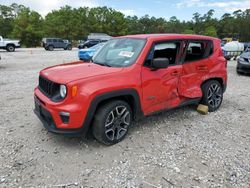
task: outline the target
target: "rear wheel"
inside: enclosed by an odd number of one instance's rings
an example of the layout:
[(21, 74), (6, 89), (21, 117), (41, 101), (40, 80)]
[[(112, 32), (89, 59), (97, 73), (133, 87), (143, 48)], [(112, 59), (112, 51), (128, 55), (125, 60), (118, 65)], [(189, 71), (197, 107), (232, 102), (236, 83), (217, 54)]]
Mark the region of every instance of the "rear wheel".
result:
[(7, 45), (6, 50), (9, 52), (14, 52), (15, 50), (15, 46), (11, 44), (9, 45)]
[(221, 105), (221, 104), (223, 100), (223, 89), (221, 84), (216, 80), (209, 80), (211, 81), (207, 81), (202, 87), (203, 96), (201, 102), (202, 104), (207, 105), (210, 112), (216, 111)]
[(103, 105), (98, 109), (94, 118), (93, 127), (93, 134), (96, 139), (102, 143), (107, 145), (111, 145), (119, 142), (124, 139), (128, 131), (129, 126), (131, 125), (132, 119), (132, 112), (130, 107), (126, 102), (119, 100), (115, 100), (117, 101), (112, 101), (107, 103)]

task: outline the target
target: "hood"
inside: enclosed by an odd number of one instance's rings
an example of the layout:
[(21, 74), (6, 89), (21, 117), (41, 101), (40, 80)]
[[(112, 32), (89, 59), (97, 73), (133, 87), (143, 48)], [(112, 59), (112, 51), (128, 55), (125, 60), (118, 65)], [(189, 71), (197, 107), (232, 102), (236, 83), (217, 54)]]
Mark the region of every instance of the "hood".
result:
[(89, 48), (85, 49), (80, 49), (79, 52), (92, 52), (96, 50), (94, 49)]
[(250, 52), (243, 52), (240, 56), (240, 57), (248, 59), (250, 59)]
[(40, 74), (45, 77), (57, 83), (65, 84), (76, 80), (97, 76), (115, 73), (123, 70), (123, 68), (112, 67), (108, 67), (99, 65), (92, 63), (88, 63), (80, 61), (79, 61), (77, 62), (76, 62), (49, 67), (41, 71)]

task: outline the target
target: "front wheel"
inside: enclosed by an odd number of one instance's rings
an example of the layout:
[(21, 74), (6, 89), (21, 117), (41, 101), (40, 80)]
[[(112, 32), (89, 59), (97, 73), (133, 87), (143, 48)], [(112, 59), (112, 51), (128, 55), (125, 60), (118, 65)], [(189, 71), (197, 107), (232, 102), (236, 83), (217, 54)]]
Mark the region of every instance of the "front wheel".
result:
[(130, 106), (125, 102), (120, 100), (116, 100), (107, 103), (101, 106), (97, 111), (94, 118), (93, 127), (93, 134), (96, 139), (102, 143), (106, 145), (111, 145), (119, 142), (124, 139), (127, 133), (132, 121), (132, 112)]
[(15, 46), (13, 45), (7, 45), (6, 49), (7, 49), (8, 52), (14, 52), (15, 50)]
[(54, 46), (50, 45), (49, 44), (48, 49), (49, 51), (53, 51), (54, 50)]
[(201, 102), (202, 104), (207, 105), (210, 112), (214, 112), (215, 111), (220, 107), (223, 100), (223, 89), (221, 84), (216, 80), (209, 80), (211, 81), (207, 81), (202, 87), (203, 96)]
[(70, 45), (68, 45), (67, 50), (72, 50), (72, 46)]

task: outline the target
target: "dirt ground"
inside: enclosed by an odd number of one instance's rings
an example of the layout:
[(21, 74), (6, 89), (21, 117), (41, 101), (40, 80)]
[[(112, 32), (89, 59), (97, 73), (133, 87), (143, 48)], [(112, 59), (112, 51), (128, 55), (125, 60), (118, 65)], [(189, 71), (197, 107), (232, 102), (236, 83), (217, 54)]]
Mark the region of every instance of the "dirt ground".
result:
[(8, 53), (4, 51), (0, 51), (0, 141), (0, 187), (54, 187), (127, 187), (230, 187), (250, 187), (250, 76), (236, 74), (236, 61), (230, 61), (228, 65), (229, 80), (223, 103), (219, 111), (204, 116), (197, 113), (194, 106), (190, 106), (154, 115), (134, 123), (124, 141), (113, 146), (108, 147), (101, 144), (91, 137), (87, 139), (65, 137), (47, 132), (33, 112), (34, 105), (33, 98), (33, 89), (37, 85), (39, 71), (48, 66), (62, 63), (77, 60), (77, 48), (71, 51), (57, 50), (50, 52), (38, 48), (36, 49), (18, 49), (13, 53)]

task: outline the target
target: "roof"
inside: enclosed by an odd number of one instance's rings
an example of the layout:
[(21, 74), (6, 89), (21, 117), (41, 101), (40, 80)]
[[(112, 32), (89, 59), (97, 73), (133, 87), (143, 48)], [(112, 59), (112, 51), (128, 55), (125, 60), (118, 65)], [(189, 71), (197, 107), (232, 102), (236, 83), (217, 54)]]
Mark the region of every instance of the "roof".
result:
[(210, 40), (208, 39), (212, 40), (217, 39), (217, 38), (206, 36), (199, 35), (183, 34), (174, 34), (166, 33), (164, 34), (142, 34), (132, 35), (122, 36), (124, 37), (133, 38), (150, 39), (154, 40), (161, 39), (203, 39), (203, 40), (205, 39)]

